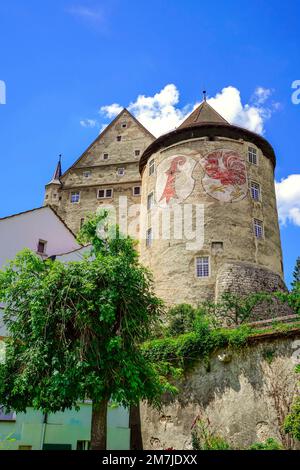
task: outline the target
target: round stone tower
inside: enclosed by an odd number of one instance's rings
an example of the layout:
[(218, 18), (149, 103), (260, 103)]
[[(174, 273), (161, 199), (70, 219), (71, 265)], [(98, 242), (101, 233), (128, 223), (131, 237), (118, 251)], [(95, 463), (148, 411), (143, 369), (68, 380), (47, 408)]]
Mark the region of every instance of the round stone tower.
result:
[(207, 299), (217, 299), (225, 290), (241, 294), (257, 291), (274, 291), (284, 289), (282, 256), (274, 182), (275, 153), (272, 147), (264, 138), (246, 129), (231, 125), (205, 101), (176, 129), (158, 138), (144, 152), (140, 161), (140, 171), (142, 176), (141, 261), (152, 270), (157, 294), (169, 304), (189, 303), (195, 305)]

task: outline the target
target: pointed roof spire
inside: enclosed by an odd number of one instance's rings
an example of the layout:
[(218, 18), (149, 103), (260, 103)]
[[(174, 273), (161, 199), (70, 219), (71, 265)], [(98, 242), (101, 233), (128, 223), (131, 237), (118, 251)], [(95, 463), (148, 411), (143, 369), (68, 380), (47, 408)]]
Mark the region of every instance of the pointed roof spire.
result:
[(58, 162), (53, 176), (53, 180), (60, 180), (60, 178), (62, 175), (61, 159), (62, 155), (60, 153), (59, 157), (59, 161)]
[(59, 158), (59, 159), (54, 172), (52, 179), (48, 184), (61, 184), (60, 179), (62, 175), (62, 171), (61, 160), (62, 155), (60, 153)]
[(199, 125), (203, 125), (209, 123), (222, 123), (229, 124), (215, 109), (210, 106), (206, 100), (206, 92), (204, 89), (203, 94), (203, 100), (201, 104), (188, 116), (178, 128), (179, 129), (192, 126)]

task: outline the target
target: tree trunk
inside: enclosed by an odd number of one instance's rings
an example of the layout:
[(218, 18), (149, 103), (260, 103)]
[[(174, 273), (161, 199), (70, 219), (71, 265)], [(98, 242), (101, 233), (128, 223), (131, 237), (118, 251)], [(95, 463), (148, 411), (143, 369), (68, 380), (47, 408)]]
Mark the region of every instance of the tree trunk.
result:
[(140, 407), (139, 405), (135, 406), (134, 405), (130, 407), (130, 417), (129, 421), (130, 433), (130, 450), (143, 450), (143, 445), (141, 428)]
[(99, 403), (93, 403), (92, 408), (92, 414), (91, 435), (91, 450), (106, 450), (107, 432), (107, 416), (108, 400), (104, 399)]

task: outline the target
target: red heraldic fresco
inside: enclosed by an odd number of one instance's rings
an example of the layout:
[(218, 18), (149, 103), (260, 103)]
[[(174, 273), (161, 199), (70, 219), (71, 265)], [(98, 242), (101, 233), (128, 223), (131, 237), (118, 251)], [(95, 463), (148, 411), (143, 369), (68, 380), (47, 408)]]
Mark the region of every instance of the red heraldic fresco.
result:
[(193, 191), (195, 182), (192, 176), (192, 173), (196, 164), (195, 160), (186, 155), (175, 155), (168, 158), (159, 164), (157, 168), (156, 195), (156, 200), (160, 207), (165, 207), (170, 205), (170, 204), (183, 202)]
[(246, 167), (245, 162), (241, 155), (236, 152), (231, 150), (222, 149), (220, 150), (216, 150), (203, 157), (200, 161), (205, 173), (202, 182), (205, 192), (217, 200), (224, 202), (235, 202), (244, 199), (247, 194), (248, 188)]

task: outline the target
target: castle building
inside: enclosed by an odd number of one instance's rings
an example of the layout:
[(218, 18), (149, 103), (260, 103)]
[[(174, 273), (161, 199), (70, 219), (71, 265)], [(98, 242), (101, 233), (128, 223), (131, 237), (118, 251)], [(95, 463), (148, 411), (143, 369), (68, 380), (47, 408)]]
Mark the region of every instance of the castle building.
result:
[[(230, 124), (204, 100), (177, 129), (155, 139), (125, 108), (98, 137), (76, 162), (62, 175), (59, 162), (53, 178), (46, 187), (45, 204), (52, 205), (68, 226), (75, 232), (79, 230), (87, 214), (109, 204), (120, 211), (120, 201), (126, 200), (129, 216), (127, 222), (128, 233), (138, 239), (141, 262), (152, 270), (157, 294), (169, 304), (189, 303), (196, 305), (203, 300), (218, 298), (225, 290), (243, 294), (254, 291), (274, 291), (284, 289), (282, 256), (274, 182), (275, 155), (272, 147), (263, 137), (246, 129)], [(122, 214), (118, 221), (122, 227)]]

